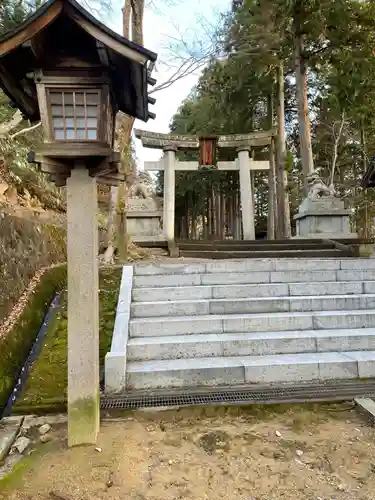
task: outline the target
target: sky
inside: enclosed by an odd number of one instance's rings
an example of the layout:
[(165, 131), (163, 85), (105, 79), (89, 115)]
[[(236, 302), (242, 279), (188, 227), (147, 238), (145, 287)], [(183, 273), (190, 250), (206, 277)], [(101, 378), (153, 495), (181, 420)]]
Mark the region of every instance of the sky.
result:
[[(227, 12), (231, 5), (231, 0), (153, 0), (152, 4), (145, 7), (144, 30), (145, 47), (158, 53), (158, 61), (152, 76), (157, 79), (157, 85), (167, 80), (174, 70), (164, 64), (175, 65), (170, 45), (176, 45), (174, 39), (187, 41), (190, 47), (192, 40), (198, 41), (207, 39), (207, 32), (211, 31), (210, 26), (215, 26), (221, 13)], [(156, 114), (156, 120), (150, 120), (146, 123), (136, 120), (135, 128), (166, 133), (169, 131), (169, 124), (172, 117), (175, 113), (183, 100), (187, 97), (199, 78), (199, 71), (178, 81), (167, 89), (153, 94), (157, 101), (155, 105), (150, 106), (150, 110)], [(160, 159), (161, 151), (143, 148), (139, 140), (135, 140), (137, 163), (138, 169), (143, 170), (143, 161), (154, 161)], [(112, 13), (109, 20), (110, 27), (121, 34), (122, 27), (121, 0), (115, 0), (112, 4)]]

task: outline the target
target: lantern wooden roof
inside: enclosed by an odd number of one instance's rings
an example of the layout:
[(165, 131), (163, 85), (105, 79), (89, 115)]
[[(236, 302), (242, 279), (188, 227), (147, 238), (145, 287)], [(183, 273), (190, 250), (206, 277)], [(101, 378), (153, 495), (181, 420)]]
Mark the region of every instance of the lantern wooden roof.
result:
[(38, 69), (45, 69), (53, 71), (64, 69), (76, 74), (87, 68), (95, 69), (99, 72), (107, 71), (112, 87), (115, 104), (120, 111), (145, 121), (155, 116), (148, 109), (148, 104), (155, 100), (148, 96), (148, 84), (154, 85), (155, 81), (150, 75), (149, 63), (156, 61), (157, 55), (143, 47), (130, 41), (114, 32), (97, 20), (74, 0), (49, 0), (23, 23), (0, 38), (0, 84), (5, 93), (14, 101), (22, 112), (32, 121), (40, 118), (37, 95), (32, 72)]

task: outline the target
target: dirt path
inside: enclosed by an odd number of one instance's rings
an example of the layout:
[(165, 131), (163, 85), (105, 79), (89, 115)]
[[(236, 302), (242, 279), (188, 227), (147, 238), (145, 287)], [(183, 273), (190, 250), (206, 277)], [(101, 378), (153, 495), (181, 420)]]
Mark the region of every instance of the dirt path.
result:
[(138, 413), (115, 420), (103, 422), (98, 446), (103, 449), (100, 453), (91, 447), (67, 450), (64, 438), (66, 429), (59, 429), (56, 441), (46, 444), (42, 455), (31, 455), (31, 468), (15, 475), (5, 491), (0, 482), (0, 500), (95, 500), (216, 500), (220, 499), (241, 500), (304, 499), (371, 500), (375, 499), (375, 433), (373, 428), (353, 410), (338, 406), (318, 409), (295, 408), (276, 413), (269, 410), (215, 408), (151, 413)]

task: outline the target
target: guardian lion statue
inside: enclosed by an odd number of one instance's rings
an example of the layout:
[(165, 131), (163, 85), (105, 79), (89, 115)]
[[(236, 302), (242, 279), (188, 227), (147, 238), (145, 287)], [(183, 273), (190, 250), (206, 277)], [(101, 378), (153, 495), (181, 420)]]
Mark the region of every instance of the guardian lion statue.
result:
[(129, 185), (128, 194), (129, 198), (148, 199), (154, 197), (152, 186), (152, 180), (149, 174), (144, 172), (137, 173), (139, 174), (134, 173), (128, 174), (127, 180)]
[(307, 176), (308, 187), (309, 191), (308, 192), (308, 198), (314, 201), (318, 200), (324, 197), (334, 197), (335, 195), (333, 186), (327, 186), (323, 181), (320, 176), (317, 172), (313, 172)]

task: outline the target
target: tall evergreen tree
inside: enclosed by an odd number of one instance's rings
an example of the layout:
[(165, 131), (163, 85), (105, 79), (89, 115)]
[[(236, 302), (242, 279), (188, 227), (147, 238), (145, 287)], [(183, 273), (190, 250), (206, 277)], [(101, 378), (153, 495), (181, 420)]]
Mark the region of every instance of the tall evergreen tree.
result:
[[(368, 221), (372, 201), (357, 186), (366, 164), (369, 151), (374, 151), (375, 99), (374, 37), (372, 28), (375, 18), (375, 7), (370, 1), (348, 0), (312, 0), (308, 1), (286, 0), (244, 0), (229, 17), (223, 36), (227, 57), (224, 63), (212, 62), (202, 76), (197, 87), (174, 118), (172, 130), (191, 132), (215, 132), (236, 133), (268, 128), (267, 101), (271, 92), (276, 97), (278, 88), (277, 83), (280, 67), (284, 72), (285, 96), (285, 125), (287, 133), (287, 150), (279, 172), (287, 171), (289, 178), (288, 192), (290, 196), (292, 213), (304, 195), (303, 185), (307, 174), (314, 168), (318, 170), (329, 184), (332, 180), (340, 194), (360, 207), (365, 203)], [(359, 230), (363, 230), (363, 216), (355, 215)], [(267, 188), (261, 183), (258, 188), (266, 194)], [(297, 65), (302, 62), (302, 68)]]

